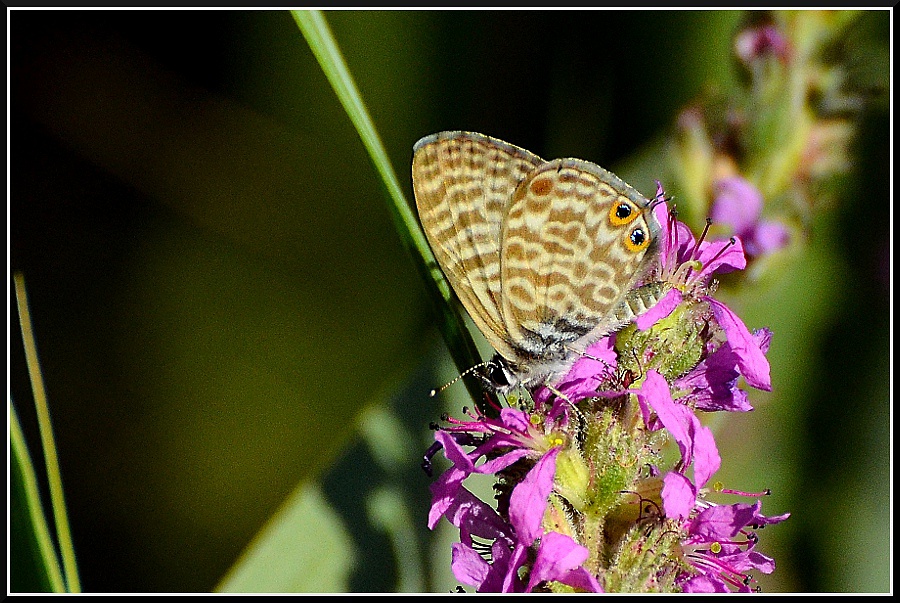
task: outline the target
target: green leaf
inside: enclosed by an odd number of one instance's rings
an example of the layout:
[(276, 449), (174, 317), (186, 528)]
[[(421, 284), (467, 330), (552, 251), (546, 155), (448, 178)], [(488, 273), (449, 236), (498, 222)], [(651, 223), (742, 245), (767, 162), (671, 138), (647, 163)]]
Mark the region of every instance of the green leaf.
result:
[(11, 475), (10, 490), (10, 592), (66, 592), (58, 559), (41, 503), (37, 478), (14, 407), (10, 400), (9, 407), (10, 441), (10, 471)]
[(339, 516), (334, 513), (317, 485), (308, 483), (300, 486), (258, 535), (216, 590), (225, 593), (260, 592), (347, 592), (355, 557), (351, 539)]
[(424, 476), (419, 467), (422, 451), (410, 429), (421, 420), (418, 414), (402, 413), (383, 403), (368, 405), (358, 418), (357, 441), (345, 450), (342, 459), (317, 481), (302, 483), (250, 544), (216, 590), (220, 592), (428, 592), (426, 581), (428, 561), (423, 545), (430, 537), (421, 512), (427, 505)]

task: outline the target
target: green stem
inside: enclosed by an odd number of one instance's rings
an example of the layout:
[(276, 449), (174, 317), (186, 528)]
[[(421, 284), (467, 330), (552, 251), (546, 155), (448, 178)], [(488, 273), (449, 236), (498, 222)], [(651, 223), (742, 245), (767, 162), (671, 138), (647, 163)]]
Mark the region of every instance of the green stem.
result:
[[(413, 257), (416, 267), (424, 281), (438, 318), (438, 325), (458, 368), (462, 372), (480, 362), (480, 354), (454, 301), (454, 296), (430, 249), (416, 217), (407, 201), (382, 143), (360, 94), (321, 11), (306, 11), (294, 10), (292, 15), (357, 131), (386, 188), (392, 202), (389, 207), (396, 229)], [(466, 385), (476, 404), (481, 405), (485, 394), (473, 380), (467, 380)], [(486, 412), (491, 413), (491, 409), (483, 407)]]
[(320, 11), (306, 11), (294, 10), (292, 14), (363, 142), (392, 200), (392, 218), (400, 223), (398, 230), (408, 238), (417, 252), (424, 258), (429, 259), (433, 257), (429, 246), (419, 227), (417, 219), (410, 208), (375, 127), (328, 25)]
[(601, 575), (604, 566), (605, 544), (603, 536), (604, 522), (604, 515), (589, 511), (583, 514), (583, 523), (581, 527), (582, 533), (582, 539), (581, 544), (587, 548), (589, 552), (589, 559), (582, 565), (595, 576)]
[(27, 364), (32, 387), (47, 472), (51, 501), (68, 592), (81, 592), (74, 550), (66, 510), (61, 477), (45, 390), (41, 374), (28, 306), (24, 277), (21, 273), (14, 274), (16, 296)]

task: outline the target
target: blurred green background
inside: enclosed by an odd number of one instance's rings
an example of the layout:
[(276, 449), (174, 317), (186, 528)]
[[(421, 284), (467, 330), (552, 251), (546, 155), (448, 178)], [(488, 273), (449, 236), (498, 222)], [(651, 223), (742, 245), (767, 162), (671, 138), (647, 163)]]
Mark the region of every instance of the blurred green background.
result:
[[(10, 21), (10, 268), (24, 272), (57, 442), (82, 587), (86, 591), (154, 592), (316, 590), (449, 592), (456, 584), (449, 570), (450, 529), (426, 530), (430, 480), (418, 466), (431, 439), (427, 423), (465, 403), (465, 389), (457, 385), (435, 400), (427, 392), (455, 375), (413, 264), (390, 221), (384, 191), (357, 135), (289, 13), (282, 11), (13, 11)], [(773, 393), (754, 396), (755, 412), (716, 424), (724, 470), (716, 477), (737, 489), (775, 488), (762, 509), (769, 514), (792, 512), (789, 522), (762, 531), (760, 550), (777, 558), (778, 570), (759, 580), (765, 591), (890, 591), (890, 294), (891, 276), (888, 102), (878, 93), (863, 111), (852, 170), (835, 207), (811, 220), (808, 241), (784, 260), (774, 276), (736, 303), (749, 327), (772, 326)], [(326, 16), (410, 200), (409, 167), (413, 142), (437, 130), (462, 129), (488, 133), (549, 158), (574, 155), (616, 169), (671, 129), (679, 110), (709, 85), (734, 86), (731, 46), (740, 11), (326, 12)], [(10, 290), (9, 388), (40, 477), (42, 464), (14, 299)], [(884, 91), (888, 85), (889, 11), (860, 15), (858, 56)], [(33, 589), (21, 551), (11, 550), (12, 591)], [(647, 195), (656, 190), (650, 178), (630, 182)]]

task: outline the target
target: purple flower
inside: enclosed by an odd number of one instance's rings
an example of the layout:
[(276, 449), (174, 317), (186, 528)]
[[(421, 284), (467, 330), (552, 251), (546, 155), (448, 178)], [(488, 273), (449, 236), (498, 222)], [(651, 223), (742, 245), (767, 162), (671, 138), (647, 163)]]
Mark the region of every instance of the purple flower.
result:
[(771, 391), (770, 368), (765, 355), (771, 339), (771, 332), (766, 330), (751, 334), (741, 319), (726, 305), (707, 294), (710, 282), (714, 274), (743, 269), (747, 266), (741, 239), (736, 237), (726, 241), (697, 241), (687, 226), (673, 218), (661, 203), (655, 210), (662, 225), (659, 278), (672, 284), (672, 288), (654, 308), (637, 319), (637, 327), (643, 330), (649, 328), (657, 321), (669, 315), (687, 298), (707, 303), (716, 323), (724, 332), (727, 339), (726, 343), (714, 350), (691, 371), (676, 381), (675, 386), (688, 390), (700, 410), (752, 410), (745, 393), (737, 389), (737, 377), (742, 374), (749, 385), (767, 391)]
[(749, 585), (752, 581), (751, 571), (755, 570), (767, 574), (772, 573), (776, 567), (773, 559), (755, 550), (758, 539), (753, 529), (782, 522), (791, 514), (767, 517), (760, 513), (761, 501), (757, 500), (754, 504), (738, 503), (730, 505), (716, 505), (705, 501), (698, 504), (695, 515), (683, 523), (687, 536), (681, 543), (684, 554), (694, 571), (684, 573), (679, 580), (684, 592), (745, 592), (753, 592)]
[(787, 228), (779, 222), (761, 220), (763, 201), (762, 194), (748, 181), (738, 175), (719, 179), (714, 185), (715, 198), (712, 205), (710, 216), (713, 221), (730, 225), (734, 234), (742, 240), (747, 254), (754, 257), (768, 254), (784, 247), (789, 241), (790, 236)]
[[(461, 542), (454, 544), (451, 566), (455, 576), (462, 582), (475, 586), (478, 592), (530, 592), (543, 581), (557, 581), (576, 588), (601, 593), (602, 589), (594, 577), (581, 566), (590, 554), (588, 550), (574, 541), (570, 536), (554, 532), (543, 532), (542, 523), (552, 489), (556, 466), (556, 458), (561, 449), (554, 448), (542, 457), (513, 491), (510, 499), (509, 524), (504, 526), (494, 521), (478, 522), (478, 526), (487, 528), (476, 534), (483, 539), (495, 538), (491, 548), (492, 563), (487, 561), (475, 550), (471, 539), (461, 538)], [(529, 552), (536, 543), (537, 547), (527, 584), (523, 584), (518, 571), (529, 561)], [(466, 524), (470, 513), (488, 505), (478, 500), (460, 515), (459, 522), (460, 527)], [(494, 518), (483, 509), (475, 512)]]
[[(688, 297), (702, 298), (714, 274), (743, 269), (747, 265), (740, 239), (725, 241), (697, 241), (688, 226), (674, 218), (662, 202), (653, 208), (661, 225), (659, 265), (656, 276), (657, 280), (673, 285), (651, 309), (634, 319), (639, 330), (647, 330), (660, 320), (667, 317)], [(554, 389), (562, 394), (572, 403), (591, 397), (619, 395), (621, 391), (602, 391), (599, 387), (613, 380), (618, 363), (614, 334), (602, 338), (587, 348), (584, 355), (577, 361), (566, 375), (555, 384)], [(741, 338), (746, 330), (741, 321), (722, 305), (727, 326), (726, 333), (734, 332), (737, 346), (743, 350), (747, 343)], [(536, 402), (542, 403), (551, 399), (555, 393), (548, 388), (538, 387), (532, 395)], [(767, 374), (768, 365), (763, 355), (764, 370), (756, 360), (746, 365)], [(660, 185), (659, 198), (665, 197)]]
[[(560, 449), (554, 448), (540, 459), (513, 491), (510, 501), (509, 522), (505, 521), (488, 505), (463, 488), (459, 488), (456, 495), (444, 514), (452, 524), (460, 528), (460, 542), (453, 544), (451, 568), (459, 581), (476, 587), (477, 592), (523, 592), (525, 588), (518, 575), (518, 569), (525, 563), (528, 549), (540, 535), (541, 522), (552, 487), (555, 470), (555, 459)], [(490, 563), (475, 549), (478, 545), (472, 536), (485, 540), (492, 540)]]
[[(689, 400), (696, 409), (706, 411), (721, 411), (744, 412), (754, 409), (749, 403), (747, 393), (737, 386), (738, 378), (742, 373), (741, 365), (748, 365), (752, 368), (757, 366), (757, 370), (747, 370), (752, 375), (766, 374), (765, 380), (754, 382), (765, 386), (760, 389), (770, 390), (770, 382), (767, 377), (768, 373), (767, 362), (764, 368), (753, 351), (751, 359), (746, 359), (736, 352), (730, 341), (726, 341), (690, 371), (673, 382), (674, 388), (686, 392), (685, 398)], [(771, 331), (764, 328), (752, 333), (753, 347), (766, 354), (771, 338)]]
[[(617, 366), (617, 355), (614, 349), (615, 334), (602, 338), (588, 347), (584, 355), (577, 360), (566, 375), (554, 385), (554, 389), (562, 394), (573, 404), (583, 399), (600, 395), (597, 388), (612, 378)], [(536, 403), (545, 403), (555, 395), (551, 389), (546, 387), (538, 387), (532, 395)]]
[(531, 592), (535, 586), (544, 581), (556, 581), (587, 592), (604, 592), (596, 578), (582, 566), (589, 556), (588, 549), (578, 544), (569, 536), (554, 532), (546, 532), (541, 539), (536, 558), (531, 570), (528, 587), (525, 592)]
[[(668, 516), (686, 517), (685, 509), (691, 509), (698, 490), (704, 486), (721, 465), (721, 460), (711, 430), (702, 425), (692, 410), (682, 403), (677, 403), (672, 399), (669, 387), (665, 380), (658, 372), (650, 370), (637, 396), (646, 426), (650, 429), (665, 428), (678, 445), (681, 455), (678, 473), (683, 475), (689, 466), (693, 466), (694, 483), (666, 476), (663, 483), (678, 488), (678, 495), (685, 498), (677, 500), (671, 499), (672, 506), (664, 506)], [(664, 484), (663, 495), (664, 504), (666, 502), (667, 492)], [(674, 494), (670, 491), (667, 495), (671, 498)], [(667, 479), (676, 482), (671, 484)], [(675, 514), (670, 513), (677, 508)]]
[[(565, 413), (561, 412), (559, 421), (543, 420), (544, 429), (540, 430), (531, 421), (531, 415), (517, 409), (503, 408), (497, 420), (482, 416), (472, 421), (451, 420), (455, 424), (435, 432), (435, 440), (442, 445), (446, 458), (454, 464), (432, 484), (432, 505), (429, 515), (428, 526), (433, 529), (441, 518), (454, 508), (463, 481), (472, 473), (495, 474), (527, 456), (538, 458), (562, 439), (561, 433), (553, 433), (566, 423)], [(466, 452), (459, 441), (480, 441), (473, 451)], [(482, 456), (487, 459), (480, 465), (476, 464)], [(473, 440), (476, 435), (481, 436), (481, 440)]]
[(670, 212), (666, 205), (661, 203), (653, 209), (661, 226), (660, 234), (659, 279), (670, 283), (683, 294), (688, 295), (705, 288), (716, 273), (725, 273), (746, 268), (746, 262), (742, 240), (738, 238), (722, 241), (706, 241), (704, 232), (699, 241), (694, 236), (689, 227), (676, 219)]
[[(511, 531), (506, 521), (489, 505), (482, 501), (464, 487), (459, 487), (442, 515), (453, 525), (460, 529), (460, 541), (471, 547), (474, 541), (471, 537), (476, 536), (483, 539), (511, 539)], [(429, 524), (430, 529), (434, 529), (433, 525)]]
[(774, 25), (769, 24), (745, 30), (736, 37), (735, 44), (735, 51), (740, 60), (748, 67), (760, 59), (772, 55), (782, 61), (786, 61), (789, 54), (789, 44), (786, 38)]
[[(735, 238), (725, 241), (706, 241), (705, 234), (698, 242), (687, 225), (674, 218), (663, 202), (653, 208), (661, 225), (659, 263), (654, 278), (672, 286), (651, 309), (634, 319), (638, 329), (643, 331), (672, 314), (682, 303), (705, 302), (719, 327), (724, 331), (727, 341), (700, 361), (698, 365), (677, 382), (676, 386), (689, 394), (699, 410), (752, 410), (745, 393), (737, 387), (737, 377), (743, 375), (751, 386), (768, 391), (771, 387), (768, 360), (764, 357), (772, 333), (751, 334), (740, 318), (724, 304), (707, 295), (713, 275), (746, 268), (746, 260), (741, 239)], [(616, 335), (612, 334), (602, 338), (590, 346), (565, 376), (558, 381), (553, 388), (539, 387), (532, 394), (537, 403), (549, 401), (557, 391), (574, 404), (585, 398), (621, 396), (621, 390), (604, 391), (602, 386), (613, 382), (618, 363), (615, 347)], [(660, 184), (657, 198), (665, 198)]]
[(704, 295), (714, 274), (740, 270), (747, 267), (741, 240), (736, 238), (726, 241), (705, 241), (705, 233), (698, 242), (687, 225), (677, 220), (664, 202), (655, 206), (654, 211), (661, 228), (658, 236), (660, 241), (659, 266), (655, 274), (656, 279), (671, 285), (665, 296), (653, 307), (636, 319), (638, 329), (647, 330), (660, 320), (669, 316), (686, 298)]
[(509, 512), (510, 522), (519, 538), (512, 555), (505, 585), (510, 584), (517, 576), (517, 572), (526, 559), (527, 549), (540, 539), (536, 556), (525, 592), (531, 592), (541, 581), (558, 581), (574, 587), (584, 588), (593, 592), (602, 592), (600, 585), (581, 565), (587, 559), (589, 552), (586, 548), (576, 543), (570, 536), (552, 532), (544, 533), (541, 525), (552, 489), (556, 466), (556, 457), (561, 449), (555, 448), (544, 456), (512, 493)]
[[(557, 581), (581, 589), (601, 592), (600, 584), (581, 565), (588, 557), (589, 551), (567, 535), (543, 531), (542, 523), (553, 487), (557, 456), (566, 440), (563, 430), (569, 420), (563, 402), (557, 402), (544, 418), (511, 408), (502, 409), (498, 420), (480, 416), (471, 421), (450, 420), (452, 425), (436, 432), (435, 438), (452, 464), (431, 486), (433, 497), (428, 524), (433, 530), (442, 516), (460, 530), (460, 542), (453, 544), (451, 567), (459, 581), (475, 586), (479, 592), (529, 592), (543, 581)], [(513, 489), (509, 498), (508, 519), (504, 518), (489, 505), (476, 497), (461, 484), (472, 473), (497, 474), (522, 459), (532, 459), (536, 463)], [(528, 584), (523, 584), (518, 571), (527, 563), (532, 564)], [(492, 541), (490, 563), (477, 550), (485, 548), (479, 541)], [(476, 447), (467, 453), (461, 443)], [(535, 547), (537, 555), (532, 559), (528, 556)]]
[(661, 496), (666, 516), (677, 519), (687, 519), (696, 504), (698, 492), (693, 483), (684, 475), (675, 471), (665, 474)]
[(772, 334), (767, 330), (759, 336), (751, 335), (748, 329), (738, 316), (724, 304), (706, 295), (704, 299), (710, 306), (718, 324), (725, 332), (730, 350), (734, 353), (737, 367), (740, 372), (751, 386), (767, 391), (771, 391), (770, 367), (761, 346), (766, 345), (766, 351)]
[[(637, 395), (646, 426), (651, 429), (665, 428), (676, 442), (681, 453), (681, 463), (664, 477), (661, 496), (666, 517), (680, 521), (686, 534), (681, 544), (687, 559), (696, 572), (682, 574), (680, 582), (683, 592), (729, 592), (732, 588), (749, 593), (750, 570), (772, 573), (775, 561), (753, 549), (756, 543), (755, 534), (746, 530), (747, 526), (759, 526), (784, 521), (789, 515), (767, 518), (760, 513), (761, 502), (718, 506), (699, 498), (701, 490), (720, 466), (721, 461), (711, 431), (702, 425), (692, 411), (685, 405), (672, 400), (668, 385), (659, 373), (651, 370)], [(692, 464), (694, 477), (693, 483), (684, 473)], [(735, 538), (741, 532), (742, 538)]]
[[(536, 387), (530, 392), (534, 405), (528, 411), (504, 407), (495, 419), (476, 412), (467, 419), (446, 418), (448, 425), (437, 431), (430, 454), (442, 448), (451, 465), (433, 484), (428, 526), (434, 528), (443, 516), (460, 531), (460, 540), (453, 545), (451, 567), (457, 579), (481, 592), (525, 592), (555, 590), (560, 583), (582, 591), (602, 592), (602, 585), (621, 591), (725, 592), (749, 589), (751, 571), (772, 572), (775, 562), (755, 550), (754, 526), (783, 521), (787, 515), (768, 519), (759, 512), (760, 504), (716, 505), (706, 500), (707, 485), (722, 463), (712, 431), (701, 423), (696, 411), (752, 411), (745, 392), (737, 386), (740, 377), (756, 389), (772, 389), (767, 354), (772, 335), (766, 328), (752, 333), (730, 308), (713, 297), (715, 274), (746, 268), (743, 240), (707, 241), (705, 231), (697, 240), (688, 228), (666, 210), (661, 186), (656, 207), (661, 222), (659, 263), (646, 282), (660, 284), (666, 293), (654, 307), (635, 319), (637, 328), (610, 334), (593, 343), (553, 387)], [(497, 505), (477, 499), (463, 484), (471, 474), (497, 474)], [(679, 458), (669, 470), (661, 466), (661, 429), (678, 445)], [(613, 555), (592, 547), (602, 529), (604, 544)]]
[(635, 319), (636, 325), (639, 330), (644, 331), (652, 327), (655, 323), (664, 318), (669, 316), (681, 303), (683, 299), (683, 295), (676, 287), (668, 290), (664, 296), (649, 310)]
[[(651, 370), (637, 395), (646, 426), (650, 429), (665, 428), (676, 442), (681, 453), (681, 463), (664, 477), (661, 495), (665, 516), (679, 522), (685, 534), (681, 544), (685, 557), (694, 571), (682, 573), (678, 582), (684, 592), (729, 592), (733, 589), (749, 593), (750, 571), (755, 570), (770, 574), (774, 569), (774, 560), (754, 550), (757, 540), (755, 534), (746, 528), (778, 523), (790, 516), (765, 517), (760, 512), (761, 502), (750, 504), (716, 505), (700, 498), (700, 491), (720, 466), (720, 458), (711, 431), (702, 425), (692, 411), (685, 405), (672, 400), (668, 385), (659, 373)], [(694, 482), (685, 473), (693, 465)]]
[[(656, 305), (636, 319), (638, 330), (647, 330), (660, 320), (669, 316), (683, 303), (703, 302), (708, 308), (711, 318), (725, 336), (726, 342), (710, 347), (695, 367), (675, 380), (673, 386), (699, 411), (752, 411), (747, 394), (738, 387), (738, 377), (743, 375), (749, 385), (767, 391), (771, 390), (770, 368), (766, 356), (772, 333), (766, 329), (751, 333), (733, 310), (707, 294), (714, 274), (743, 269), (746, 265), (741, 239), (735, 238), (725, 241), (696, 240), (690, 229), (671, 214), (662, 202), (654, 208), (661, 226), (659, 268), (654, 277), (673, 286)], [(618, 364), (614, 334), (603, 338), (588, 348), (585, 354), (553, 388), (573, 403), (591, 397), (610, 397), (621, 395), (621, 389), (606, 392), (600, 387), (613, 381)], [(551, 399), (555, 392), (543, 387), (533, 392), (536, 402), (545, 402)], [(665, 197), (660, 185), (658, 197)]]

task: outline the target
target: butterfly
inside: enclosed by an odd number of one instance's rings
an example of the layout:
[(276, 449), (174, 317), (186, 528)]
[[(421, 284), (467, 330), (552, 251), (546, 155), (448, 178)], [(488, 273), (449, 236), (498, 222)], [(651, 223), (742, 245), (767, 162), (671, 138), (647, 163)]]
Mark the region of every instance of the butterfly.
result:
[(483, 376), (501, 394), (519, 386), (530, 388), (547, 384), (562, 376), (593, 342), (621, 327), (656, 301), (652, 293), (633, 294), (657, 258), (660, 227), (652, 209), (654, 203), (606, 169), (590, 162), (569, 158), (547, 161), (528, 151), (490, 136), (471, 132), (447, 131), (424, 137), (413, 146), (412, 179), (419, 218), (439, 266), (474, 323), (496, 352)]

